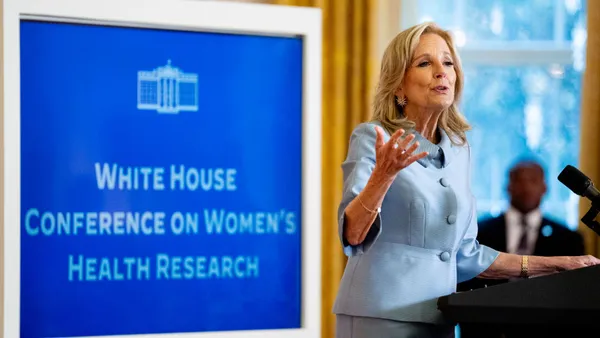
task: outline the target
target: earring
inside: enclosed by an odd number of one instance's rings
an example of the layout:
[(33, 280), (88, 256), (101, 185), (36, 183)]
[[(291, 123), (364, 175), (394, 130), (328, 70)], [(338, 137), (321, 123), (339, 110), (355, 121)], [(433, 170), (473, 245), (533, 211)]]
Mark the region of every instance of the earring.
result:
[(397, 104), (403, 107), (404, 106), (405, 106), (407, 102), (405, 97), (403, 97), (401, 98), (397, 96), (396, 99)]

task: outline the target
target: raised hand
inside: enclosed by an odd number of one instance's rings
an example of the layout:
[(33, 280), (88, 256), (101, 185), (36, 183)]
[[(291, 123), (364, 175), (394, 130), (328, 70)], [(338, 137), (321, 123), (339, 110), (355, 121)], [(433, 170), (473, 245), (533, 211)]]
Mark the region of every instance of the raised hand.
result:
[(416, 142), (409, 146), (410, 142), (416, 137), (412, 134), (402, 139), (405, 130), (401, 129), (397, 130), (390, 138), (386, 144), (384, 141), (384, 131), (380, 126), (375, 127), (377, 135), (375, 144), (376, 152), (376, 159), (375, 170), (381, 174), (389, 178), (395, 177), (399, 171), (407, 167), (414, 162), (427, 156), (428, 152), (422, 152), (417, 154), (413, 154), (420, 144)]

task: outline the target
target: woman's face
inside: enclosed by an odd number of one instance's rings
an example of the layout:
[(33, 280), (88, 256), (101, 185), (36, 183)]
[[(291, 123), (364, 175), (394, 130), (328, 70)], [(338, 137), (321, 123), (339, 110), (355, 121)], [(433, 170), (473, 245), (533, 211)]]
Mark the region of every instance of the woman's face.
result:
[(447, 44), (443, 38), (436, 34), (429, 33), (421, 36), (420, 40), (405, 75), (402, 85), (397, 94), (400, 97), (405, 96), (407, 103), (404, 109), (412, 107), (418, 109), (437, 110), (442, 110), (448, 108), (454, 101), (455, 91), (456, 73), (454, 67), (454, 60)]

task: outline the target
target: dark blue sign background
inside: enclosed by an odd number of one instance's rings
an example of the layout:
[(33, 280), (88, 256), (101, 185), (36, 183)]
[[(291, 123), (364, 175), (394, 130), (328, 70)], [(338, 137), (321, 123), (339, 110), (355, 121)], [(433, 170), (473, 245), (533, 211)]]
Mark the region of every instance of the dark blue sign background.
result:
[[(300, 327), (301, 301), (301, 166), (302, 40), (293, 38), (218, 34), (24, 21), (21, 25), (21, 337), (44, 337), (290, 328)], [(154, 110), (138, 109), (138, 73), (164, 66), (168, 63), (186, 73), (197, 74), (198, 111), (182, 111), (176, 114), (162, 114)], [(118, 188), (118, 176), (114, 189), (99, 185), (95, 164), (127, 173), (145, 167), (162, 169), (162, 189), (152, 180), (145, 191), (140, 180), (137, 189)], [(223, 169), (221, 180), (213, 178), (213, 184), (194, 190), (170, 185), (170, 169), (193, 168), (205, 174)], [(127, 226), (115, 227), (117, 215), (136, 212), (148, 221), (136, 235)], [(226, 233), (224, 223), (221, 234), (207, 233), (207, 215), (221, 215), (232, 230), (244, 223), (244, 233)], [(197, 232), (192, 225), (174, 235), (170, 222), (176, 213), (197, 218)], [(153, 219), (158, 214), (165, 216), (157, 234)], [(224, 181), (228, 169), (230, 182)]]

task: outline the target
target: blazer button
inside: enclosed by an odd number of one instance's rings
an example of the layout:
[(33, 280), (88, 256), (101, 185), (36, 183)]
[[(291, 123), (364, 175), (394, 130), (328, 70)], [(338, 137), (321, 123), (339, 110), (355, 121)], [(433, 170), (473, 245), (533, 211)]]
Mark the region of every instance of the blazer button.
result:
[(442, 252), (440, 255), (440, 259), (445, 262), (450, 260), (450, 253), (448, 252)]
[(456, 215), (452, 214), (448, 216), (447, 217), (447, 223), (450, 224), (454, 224), (456, 221)]
[(447, 187), (450, 185), (447, 179), (445, 178), (441, 178), (440, 181), (439, 181), (442, 186)]

